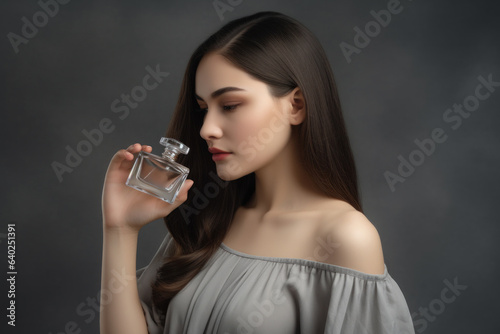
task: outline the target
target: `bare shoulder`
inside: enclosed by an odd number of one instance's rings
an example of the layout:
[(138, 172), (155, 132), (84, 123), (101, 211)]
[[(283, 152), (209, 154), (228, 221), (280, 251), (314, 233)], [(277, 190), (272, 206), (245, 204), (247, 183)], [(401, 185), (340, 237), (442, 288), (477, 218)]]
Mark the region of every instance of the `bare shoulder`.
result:
[(328, 239), (337, 246), (334, 251), (322, 260), (322, 262), (349, 268), (369, 274), (384, 274), (384, 261), (382, 247), (380, 237), (378, 231), (368, 218), (363, 213), (356, 210), (346, 203), (346, 205), (335, 210), (325, 210), (321, 213), (318, 224), (318, 238)]

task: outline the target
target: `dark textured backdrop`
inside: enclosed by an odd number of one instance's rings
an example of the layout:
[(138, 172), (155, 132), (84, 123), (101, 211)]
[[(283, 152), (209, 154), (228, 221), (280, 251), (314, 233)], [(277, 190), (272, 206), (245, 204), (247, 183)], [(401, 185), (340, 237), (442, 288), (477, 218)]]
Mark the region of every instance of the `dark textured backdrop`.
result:
[[(95, 301), (100, 288), (101, 252), (101, 189), (107, 165), (114, 152), (135, 142), (153, 145), (154, 152), (160, 152), (159, 138), (164, 134), (173, 111), (188, 57), (203, 40), (229, 20), (263, 10), (277, 10), (300, 20), (318, 36), (328, 55), (336, 77), (359, 172), (365, 214), (375, 224), (381, 236), (388, 269), (406, 296), (418, 333), (499, 333), (498, 300), (498, 214), (495, 210), (499, 188), (498, 164), (500, 87), (478, 88), (481, 78), (500, 83), (499, 5), (492, 1), (445, 1), (403, 0), (395, 7), (395, 1), (280, 1), (220, 0), (229, 8), (219, 16), (212, 1), (73, 1), (48, 8), (50, 15), (40, 13), (45, 2), (9, 0), (1, 2), (2, 100), (2, 227), (0, 231), (2, 270), (7, 271), (7, 223), (15, 223), (17, 244), (16, 317), (15, 333), (56, 333), (65, 332), (97, 333), (99, 324)], [(114, 112), (111, 104), (123, 94), (138, 93), (148, 66), (169, 73), (145, 98), (126, 113), (120, 101), (121, 112)], [(165, 229), (161, 220), (144, 227), (139, 239), (138, 268), (147, 264), (161, 242)], [(67, 149), (79, 147), (88, 153), (59, 179), (53, 169), (54, 162), (66, 165)], [(391, 189), (384, 175), (388, 171), (397, 175), (400, 162), (411, 159), (418, 165)], [(395, 12), (387, 25), (377, 30), (372, 13), (389, 7)], [(109, 131), (91, 147), (82, 146), (85, 134), (102, 125)], [(6, 325), (7, 287), (2, 278), (2, 325)], [(372, 36), (369, 41), (356, 38), (356, 27), (364, 31), (367, 24)], [(433, 131), (435, 149), (421, 154), (415, 140), (423, 141), (429, 150)], [(342, 41), (351, 46), (359, 48), (347, 58), (341, 50)], [(448, 109), (466, 103), (463, 116)], [(457, 284), (462, 287), (454, 292), (445, 289)], [(28, 29), (35, 19), (38, 30)]]

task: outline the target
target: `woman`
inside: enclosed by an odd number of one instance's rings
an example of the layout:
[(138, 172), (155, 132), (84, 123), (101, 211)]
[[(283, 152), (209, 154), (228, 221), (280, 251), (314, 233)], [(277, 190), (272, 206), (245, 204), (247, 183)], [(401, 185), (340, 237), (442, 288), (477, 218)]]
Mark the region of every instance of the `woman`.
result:
[[(323, 49), (311, 32), (296, 20), (276, 12), (262, 12), (229, 22), (197, 48), (188, 64), (177, 105), (166, 136), (180, 140), (192, 149), (178, 160), (192, 171), (172, 205), (124, 186), (135, 155), (141, 150), (151, 152), (151, 146), (135, 144), (116, 153), (109, 165), (103, 191), (103, 216), (104, 226), (101, 327), (102, 333), (354, 333), (414, 333), (409, 311), (400, 288), (386, 270), (378, 231), (363, 214), (358, 192), (355, 166), (330, 65)], [(165, 239), (149, 265), (137, 271), (135, 261), (138, 234), (141, 227), (163, 216), (168, 229)], [(124, 278), (118, 286), (114, 278), (118, 272)]]

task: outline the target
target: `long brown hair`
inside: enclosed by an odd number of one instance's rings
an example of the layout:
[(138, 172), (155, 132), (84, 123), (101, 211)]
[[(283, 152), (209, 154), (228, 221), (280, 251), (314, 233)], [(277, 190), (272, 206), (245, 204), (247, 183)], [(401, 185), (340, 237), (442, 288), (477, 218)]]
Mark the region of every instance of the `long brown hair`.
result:
[(154, 306), (164, 314), (171, 299), (198, 273), (219, 247), (232, 221), (236, 209), (247, 202), (255, 190), (255, 174), (251, 173), (229, 183), (218, 178), (215, 166), (207, 149), (207, 142), (198, 134), (203, 123), (203, 113), (197, 112), (199, 108), (195, 96), (195, 77), (197, 68), (203, 56), (213, 51), (226, 58), (235, 66), (268, 85), (271, 95), (280, 98), (299, 86), (304, 96), (306, 105), (306, 117), (300, 125), (294, 126), (294, 134), (298, 139), (303, 171), (308, 173), (319, 190), (330, 197), (343, 200), (362, 212), (358, 192), (356, 168), (343, 118), (337, 90), (330, 65), (322, 46), (312, 32), (296, 20), (280, 13), (267, 11), (258, 13), (231, 21), (211, 36), (196, 49), (188, 63), (175, 110), (165, 136), (178, 139), (192, 149), (188, 155), (179, 157), (179, 162), (190, 168), (189, 178), (195, 181), (186, 201), (163, 219), (175, 242), (175, 250), (158, 271), (157, 280), (152, 284)]

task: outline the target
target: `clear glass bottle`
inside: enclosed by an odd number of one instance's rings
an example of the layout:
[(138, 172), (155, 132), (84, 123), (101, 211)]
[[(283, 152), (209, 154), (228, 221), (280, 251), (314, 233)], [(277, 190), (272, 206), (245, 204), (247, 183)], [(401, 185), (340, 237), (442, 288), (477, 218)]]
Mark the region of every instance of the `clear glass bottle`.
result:
[(161, 157), (143, 151), (139, 152), (126, 182), (126, 185), (140, 191), (158, 198), (172, 204), (177, 196), (179, 191), (187, 177), (190, 169), (176, 162), (175, 160), (179, 153), (186, 154), (189, 152), (189, 147), (175, 139), (162, 137), (160, 143), (166, 147)]

